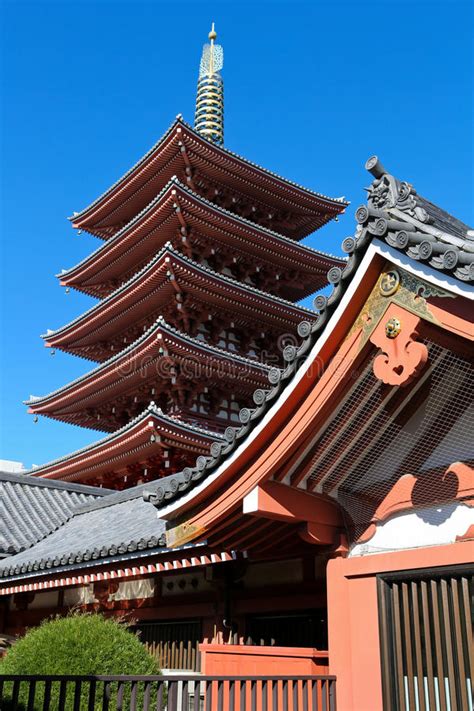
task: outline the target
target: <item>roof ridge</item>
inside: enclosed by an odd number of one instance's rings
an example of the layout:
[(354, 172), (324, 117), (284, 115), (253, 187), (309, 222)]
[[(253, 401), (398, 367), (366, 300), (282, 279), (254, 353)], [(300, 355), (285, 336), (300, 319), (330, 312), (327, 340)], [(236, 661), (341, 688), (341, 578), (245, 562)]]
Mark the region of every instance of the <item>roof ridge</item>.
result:
[(131, 500), (142, 497), (147, 488), (161, 482), (170, 482), (174, 476), (172, 474), (150, 482), (142, 483), (121, 491), (115, 491), (109, 496), (96, 502), (92, 502), (82, 505), (75, 510), (75, 515), (80, 514), (118, 504)]
[(214, 203), (190, 188), (177, 178), (175, 184), (179, 186), (185, 192), (211, 208), (242, 223), (247, 226), (277, 238), (294, 247), (301, 248), (315, 254), (336, 259), (343, 259), (332, 254), (321, 251), (294, 239), (256, 223), (225, 208)]
[(185, 333), (167, 323), (163, 316), (159, 316), (156, 322), (161, 322), (161, 326), (166, 330), (174, 335), (176, 335), (184, 340), (189, 341), (211, 351), (231, 357), (232, 360), (236, 359), (250, 364), (259, 366), (264, 370), (269, 370), (271, 366), (269, 366), (265, 363), (262, 363), (256, 359), (248, 358), (232, 351), (216, 346), (209, 344), (205, 341)]
[(211, 268), (199, 263), (183, 254), (171, 246), (170, 250), (181, 259), (201, 270), (208, 273), (214, 277), (240, 287), (243, 287), (248, 290), (259, 295), (269, 298), (286, 306), (299, 309), (309, 314), (315, 314), (312, 310), (278, 296), (252, 286), (245, 282), (241, 282), (234, 278), (224, 274), (217, 272)]
[(186, 121), (182, 120), (182, 124), (186, 126), (197, 139), (202, 139), (210, 145), (223, 153), (231, 156), (254, 168), (296, 188), (303, 192), (337, 204), (348, 206), (350, 202), (346, 201), (344, 196), (336, 198), (331, 197), (312, 189), (306, 187), (296, 182), (282, 176), (277, 173), (266, 168), (238, 154), (223, 146), (219, 146), (210, 141), (200, 134)]
[(59, 480), (44, 479), (40, 477), (34, 477), (33, 472), (37, 471), (34, 467), (21, 474), (9, 472), (4, 472), (0, 471), (0, 482), (5, 481), (22, 485), (31, 486), (39, 486), (47, 488), (54, 488), (94, 496), (102, 497), (110, 494), (114, 490), (98, 487)]

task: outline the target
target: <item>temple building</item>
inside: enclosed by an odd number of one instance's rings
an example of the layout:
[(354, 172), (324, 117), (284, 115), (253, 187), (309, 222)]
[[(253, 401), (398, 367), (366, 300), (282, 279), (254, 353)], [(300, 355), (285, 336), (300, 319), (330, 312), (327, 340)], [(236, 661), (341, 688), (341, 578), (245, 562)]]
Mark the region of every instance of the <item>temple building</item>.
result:
[[(212, 101), (222, 100), (222, 79), (204, 78), (210, 67), (219, 72), (223, 55), (212, 61), (214, 34), (201, 66), (196, 131), (177, 119), (168, 133), (127, 175), (73, 221), (105, 241), (92, 258), (61, 276), (64, 284), (87, 290), (102, 299), (87, 315), (45, 338), (51, 346), (88, 356), (100, 363), (89, 374), (48, 396), (29, 402), (33, 412), (106, 431), (105, 437), (89, 447), (36, 470), (34, 476), (1, 473), (6, 531), (0, 564), (0, 634), (15, 636), (47, 617), (78, 607), (129, 619), (165, 669), (227, 675), (325, 675), (332, 680), (321, 697), (301, 698), (298, 690), (281, 706), (263, 692), (251, 709), (334, 710), (345, 711), (462, 711), (472, 708), (473, 673), (474, 447), (473, 363), (474, 229), (418, 193), (412, 184), (391, 174), (375, 156), (365, 163), (372, 179), (366, 203), (355, 210), (355, 234), (343, 240), (344, 262), (310, 251), (305, 259), (298, 240), (344, 209), (345, 203), (308, 192), (224, 150), (221, 102), (205, 124), (205, 89), (212, 86)], [(326, 282), (317, 264), (325, 262), (332, 293), (315, 297), (316, 314), (301, 312), (297, 340), (275, 349), (275, 341), (296, 325), (298, 292), (309, 293)], [(193, 396), (181, 398), (183, 352), (191, 352), (193, 363), (206, 363), (206, 393), (198, 376)], [(154, 364), (170, 359), (172, 394), (149, 374), (146, 353)], [(160, 311), (172, 298), (152, 302), (151, 292), (161, 283), (181, 297), (165, 315)], [(131, 320), (118, 304), (123, 295), (135, 315)], [(213, 396), (218, 360), (222, 395)], [(170, 212), (166, 190), (181, 195)], [(170, 277), (163, 283), (162, 260), (168, 258)], [(146, 238), (155, 228), (159, 244), (151, 247)], [(229, 309), (229, 320), (217, 310), (218, 303)], [(223, 321), (213, 332), (209, 325), (216, 317)], [(146, 307), (132, 293), (141, 288)], [(146, 287), (150, 266), (156, 281)], [(257, 338), (265, 318), (267, 335)], [(264, 351), (281, 361), (257, 357)], [(39, 526), (37, 501), (43, 501)], [(219, 296), (227, 284), (229, 299)]]
[(264, 387), (271, 367), (282, 367), (284, 346), (295, 341), (299, 322), (316, 318), (316, 314), (297, 303), (325, 286), (327, 270), (344, 265), (342, 260), (300, 244), (302, 239), (343, 212), (348, 203), (312, 192), (251, 163), (223, 148), (223, 51), (212, 28), (201, 58), (194, 130), (178, 117), (163, 137), (133, 168), (88, 207), (71, 218), (74, 227), (97, 236), (103, 243), (86, 259), (59, 275), (61, 284), (99, 298), (95, 306), (68, 324), (43, 336), (46, 345), (97, 363), (87, 374), (43, 397), (29, 397), (29, 412), (110, 434), (86, 449), (32, 470), (33, 475), (119, 489), (159, 478), (193, 464), (197, 455), (209, 455), (212, 442), (233, 436), (240, 409), (251, 406), (253, 392)]

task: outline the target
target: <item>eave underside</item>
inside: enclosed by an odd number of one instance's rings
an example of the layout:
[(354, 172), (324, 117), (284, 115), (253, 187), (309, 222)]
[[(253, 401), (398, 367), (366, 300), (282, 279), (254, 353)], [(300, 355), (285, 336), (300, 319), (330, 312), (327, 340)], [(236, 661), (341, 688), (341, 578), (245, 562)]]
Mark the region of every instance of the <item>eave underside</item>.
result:
[(474, 427), (474, 409), (472, 398), (474, 382), (472, 365), (464, 346), (458, 353), (455, 339), (439, 341), (439, 330), (425, 326), (425, 343), (429, 350), (429, 361), (423, 373), (405, 388), (383, 384), (373, 373), (373, 360), (377, 351), (371, 352), (353, 385), (346, 388), (343, 398), (334, 402), (321, 427), (310, 429), (291, 460), (287, 460), (275, 479), (302, 489), (334, 498), (346, 512), (348, 529), (352, 540), (356, 540), (367, 527), (378, 506), (399, 479), (405, 475), (419, 475), (420, 479), (418, 504), (429, 503), (430, 497), (442, 499), (447, 485), (443, 480), (444, 473), (453, 461), (471, 462), (474, 458), (471, 433)]
[(120, 489), (141, 482), (151, 481), (169, 474), (195, 461), (198, 455), (208, 455), (212, 442), (219, 438), (219, 435), (196, 428), (178, 420), (157, 414), (155, 406), (150, 406), (149, 411), (120, 431), (103, 439), (84, 449), (38, 468), (30, 472), (36, 477), (74, 482), (92, 482)]

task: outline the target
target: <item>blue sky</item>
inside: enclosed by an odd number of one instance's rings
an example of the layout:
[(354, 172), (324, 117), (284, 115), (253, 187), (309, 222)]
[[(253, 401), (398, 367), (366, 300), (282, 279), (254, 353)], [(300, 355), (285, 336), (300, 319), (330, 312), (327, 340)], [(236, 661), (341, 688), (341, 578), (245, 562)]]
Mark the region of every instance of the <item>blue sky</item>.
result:
[(363, 189), (370, 181), (362, 166), (369, 155), (377, 153), (388, 170), (414, 183), (418, 191), (469, 223), (473, 224), (472, 125), (472, 11), (470, 3), (405, 0), (369, 2), (171, 2), (2, 2), (1, 303), (0, 458), (40, 464), (95, 440), (98, 433), (41, 418), (36, 425), (21, 402), (31, 394), (43, 395), (90, 369), (89, 362), (58, 352), (52, 357), (38, 336), (48, 328), (58, 328), (90, 306), (94, 300), (73, 291), (67, 296), (53, 274), (78, 262), (99, 244), (93, 236), (75, 234), (65, 217), (83, 208), (121, 176), (164, 132), (178, 112), (192, 122), (196, 80), (201, 48), (213, 19), (225, 54), (226, 147), (295, 181), (331, 196), (345, 195), (352, 203), (345, 217), (307, 239), (307, 243), (338, 254), (341, 241), (354, 230), (354, 209), (366, 199)]

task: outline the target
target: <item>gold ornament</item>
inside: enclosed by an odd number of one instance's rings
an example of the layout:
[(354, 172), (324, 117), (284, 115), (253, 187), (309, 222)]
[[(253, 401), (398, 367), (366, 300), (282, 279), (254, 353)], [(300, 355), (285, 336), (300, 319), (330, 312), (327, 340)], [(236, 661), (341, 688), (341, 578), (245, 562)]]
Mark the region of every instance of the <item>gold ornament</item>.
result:
[(382, 274), (380, 279), (379, 286), (380, 293), (384, 296), (390, 296), (394, 294), (398, 289), (400, 285), (400, 277), (399, 273), (395, 270), (391, 270)]
[(397, 318), (390, 318), (385, 325), (385, 331), (386, 335), (389, 339), (393, 339), (397, 337), (401, 331), (401, 321)]

